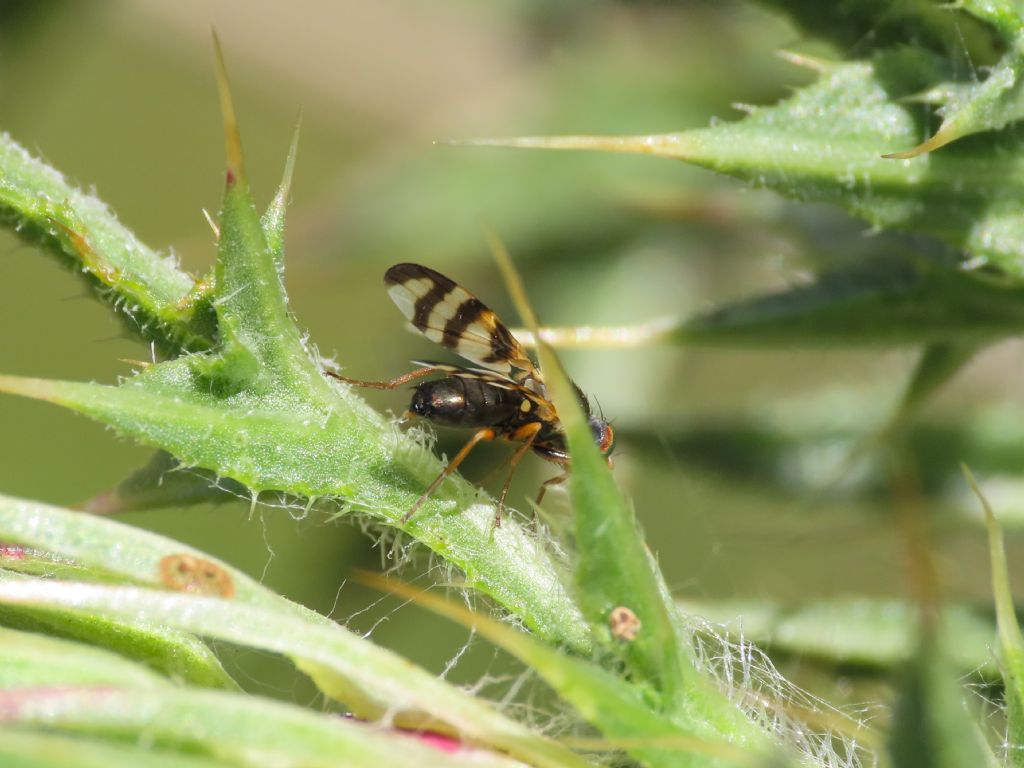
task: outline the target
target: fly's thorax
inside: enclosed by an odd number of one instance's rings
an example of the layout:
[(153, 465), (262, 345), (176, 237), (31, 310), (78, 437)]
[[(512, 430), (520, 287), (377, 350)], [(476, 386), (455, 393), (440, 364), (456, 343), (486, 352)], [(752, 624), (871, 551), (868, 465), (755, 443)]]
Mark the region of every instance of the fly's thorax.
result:
[[(567, 442), (559, 423), (546, 424), (536, 438), (533, 448), (537, 454), (550, 461), (561, 464), (568, 464), (570, 459)], [(614, 432), (612, 426), (603, 419), (597, 416), (591, 415), (588, 421), (596, 445), (603, 456), (609, 456), (614, 448)]]

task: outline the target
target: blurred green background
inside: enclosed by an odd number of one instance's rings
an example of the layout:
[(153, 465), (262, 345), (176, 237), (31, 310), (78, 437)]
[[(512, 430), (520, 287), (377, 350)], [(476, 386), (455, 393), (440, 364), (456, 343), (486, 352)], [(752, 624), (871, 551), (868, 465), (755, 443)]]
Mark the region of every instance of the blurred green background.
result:
[[(197, 275), (210, 267), (215, 246), (201, 209), (217, 212), (224, 157), (208, 30), (215, 26), (225, 49), (255, 194), (270, 199), (300, 108), (304, 118), (287, 237), (287, 281), (293, 311), (318, 348), (357, 378), (389, 378), (407, 370), (409, 359), (438, 355), (430, 343), (409, 333), (382, 288), (382, 271), (397, 261), (420, 261), (456, 278), (511, 321), (513, 314), (482, 234), (485, 220), (503, 237), (520, 266), (539, 315), (548, 324), (621, 324), (692, 313), (732, 299), (800, 282), (816, 267), (898, 247), (833, 209), (798, 204), (667, 160), (592, 154), (523, 152), (438, 145), (440, 139), (561, 133), (660, 133), (739, 117), (734, 105), (772, 103), (810, 78), (774, 55), (780, 49), (814, 50), (783, 20), (750, 3), (347, 0), (275, 3), (135, 0), (85, 3), (0, 2), (0, 128), (84, 187), (93, 189), (151, 246), (172, 251)], [(787, 604), (845, 595), (906, 596), (906, 555), (881, 459), (854, 467), (837, 489), (818, 494), (857, 439), (884, 423), (914, 362), (911, 351), (657, 349), (566, 351), (567, 366), (583, 389), (596, 398), (621, 435), (615, 473), (630, 494), (670, 585), (687, 599), (766, 599)], [(262, 577), (267, 586), (373, 633), (376, 640), (439, 671), (466, 641), (467, 632), (388, 601), (363, 612), (377, 597), (345, 581), (352, 567), (390, 567), (397, 555), (347, 521), (295, 520), (284, 510), (241, 503), (125, 515), (125, 519), (188, 541)], [(1015, 379), (1023, 361), (1019, 343), (987, 350), (932, 403), (909, 450), (934, 527), (944, 595), (985, 609), (990, 599), (983, 534), (955, 466), (962, 457), (999, 480), (987, 486), (999, 508), (1022, 507), (1016, 472), (1024, 426)], [(130, 370), (121, 358), (147, 358), (149, 350), (122, 335), (119, 322), (49, 258), (1, 233), (0, 356), (4, 373), (110, 383)], [(0, 398), (0, 491), (60, 504), (75, 504), (111, 487), (148, 459), (151, 451), (119, 440), (100, 426), (46, 404)], [(238, 659), (254, 684), (291, 699), (312, 695), (283, 669), (272, 675), (260, 659)], [(476, 647), (450, 673), (469, 682), (507, 667), (486, 648)], [(517, 475), (511, 498), (520, 507), (553, 468), (531, 459)], [(469, 478), (484, 478), (508, 449), (482, 448), (465, 466)], [(367, 393), (378, 407), (402, 413), (408, 401), (403, 393)], [(564, 496), (553, 494), (546, 505), (556, 520), (568, 512)], [(465, 435), (444, 433), (438, 445), (451, 456)], [(817, 686), (815, 669), (791, 667), (801, 682)], [(1011, 566), (1022, 547), (1011, 534)]]

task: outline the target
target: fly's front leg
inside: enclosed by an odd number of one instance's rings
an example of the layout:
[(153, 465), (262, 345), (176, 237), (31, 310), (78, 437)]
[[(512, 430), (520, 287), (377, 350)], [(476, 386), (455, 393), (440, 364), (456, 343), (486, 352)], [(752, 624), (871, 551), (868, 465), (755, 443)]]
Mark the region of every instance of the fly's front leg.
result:
[(452, 474), (476, 445), (483, 440), (492, 440), (497, 434), (490, 427), (477, 431), (435, 479), (407, 512), (402, 517), (401, 524), (406, 524), (412, 517), (425, 500), (437, 489), (444, 480)]
[(495, 527), (500, 527), (502, 514), (505, 501), (516, 466), (532, 445), (542, 426), (540, 422), (533, 422), (516, 431), (515, 437), (524, 441), (515, 452), (511, 458), (509, 472), (500, 495), (495, 517)]
[(395, 389), (409, 382), (423, 377), (435, 372), (435, 368), (423, 367), (398, 377), (389, 381), (367, 381), (349, 378), (329, 370), (324, 371), (325, 374), (335, 379), (354, 386), (386, 390)]

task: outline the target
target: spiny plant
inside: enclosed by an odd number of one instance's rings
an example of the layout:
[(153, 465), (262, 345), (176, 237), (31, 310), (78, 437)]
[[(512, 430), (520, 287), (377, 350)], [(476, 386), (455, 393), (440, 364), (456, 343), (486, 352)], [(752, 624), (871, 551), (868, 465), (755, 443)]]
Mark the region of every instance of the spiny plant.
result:
[[(574, 136), (479, 140), (474, 144), (555, 149), (584, 149), (654, 155), (703, 166), (802, 201), (832, 203), (865, 220), (876, 231), (888, 229), (926, 234), (934, 239), (908, 253), (882, 253), (868, 262), (825, 271), (814, 283), (724, 306), (655, 330), (660, 341), (685, 344), (923, 346), (922, 360), (908, 391), (908, 405), (918, 405), (983, 347), (1021, 333), (1024, 220), (1021, 216), (1020, 119), (1024, 114), (1024, 12), (1013, 2), (960, 2), (954, 11), (926, 2), (877, 3), (870, 0), (843, 4), (842, 8), (784, 0), (766, 3), (784, 11), (806, 33), (860, 54), (855, 60), (838, 60), (784, 51), (784, 58), (819, 75), (816, 81), (775, 106), (736, 105), (748, 114), (743, 119), (675, 133), (637, 136)], [(970, 61), (993, 62), (982, 80), (957, 80), (948, 41), (959, 33)], [(934, 115), (940, 119), (938, 130), (928, 131)]]
[[(282, 184), (261, 216), (249, 188), (234, 114), (224, 75), (220, 76), (228, 163), (214, 272), (197, 281), (137, 240), (99, 201), (77, 190), (5, 135), (0, 143), (0, 210), (5, 224), (73, 266), (138, 336), (155, 343), (162, 356), (116, 386), (0, 376), (0, 390), (69, 407), (163, 452), (135, 481), (162, 476), (172, 462), (192, 469), (171, 492), (181, 503), (209, 497), (212, 480), (252, 495), (283, 494), (295, 503), (368, 518), (405, 533), (464, 574), (463, 587), (484, 594), (528, 631), (456, 608), (432, 595), (415, 595), (427, 606), (467, 624), (530, 667), (593, 731), (594, 739), (574, 745), (551, 738), (327, 619), (272, 593), (230, 565), (177, 542), (107, 520), (19, 499), (0, 497), (0, 539), (11, 543), (0, 562), (3, 724), (0, 754), (15, 765), (585, 765), (612, 759), (650, 765), (859, 765), (874, 759), (867, 730), (850, 739), (830, 732), (828, 713), (796, 711), (804, 701), (747, 644), (732, 644), (676, 606), (637, 530), (631, 506), (611, 478), (554, 354), (541, 342), (539, 351), (572, 451), (573, 548), (570, 556), (511, 521), (494, 529), (494, 503), (457, 476), (444, 484), (406, 525), (400, 519), (441, 465), (415, 434), (402, 433), (350, 390), (323, 377), (322, 362), (289, 313), (283, 282), (285, 212), (296, 145), (293, 141)], [(1012, 267), (1020, 213), (1003, 202), (1014, 187), (1013, 166), (986, 142), (957, 141), (942, 150), (960, 159), (933, 169), (930, 157), (885, 160), (879, 153), (906, 151), (919, 143), (917, 113), (900, 99), (938, 78), (943, 62), (928, 42), (933, 14), (913, 3), (901, 9), (898, 24), (876, 3), (852, 4), (851, 18), (878, 30), (922, 29), (918, 46), (898, 49), (881, 33), (867, 62), (819, 63), (821, 82), (738, 123), (617, 146), (653, 149), (777, 187), (794, 195), (840, 203), (879, 226), (919, 229), (964, 250), (964, 258), (873, 264), (870, 270), (826, 275), (811, 287), (753, 301), (681, 323), (664, 337), (680, 341), (908, 342), (928, 344), (913, 387), (915, 403), (950, 375), (982, 343), (1016, 332), (1018, 279)], [(1008, 723), (1006, 749), (997, 757), (963, 709), (963, 693), (950, 671), (940, 622), (925, 621), (885, 753), (898, 765), (995, 765), (1020, 763), (1019, 643), (995, 521), (990, 517)], [(354, 719), (344, 719), (242, 693), (199, 637), (225, 641), (283, 654)], [(948, 120), (963, 111), (989, 115), (958, 118), (941, 142), (987, 127), (1012, 145), (1012, 109), (994, 110), (988, 79), (974, 87), (943, 86)], [(964, 3), (984, 23), (979, 40), (1015, 39), (1010, 7)], [(471, 747), (441, 752), (402, 731), (438, 732)], [(841, 27), (809, 6), (792, 11), (809, 27), (838, 35)], [(999, 273), (964, 271), (979, 256)], [(580, 147), (584, 139), (519, 142)], [(517, 289), (524, 320), (542, 337)]]

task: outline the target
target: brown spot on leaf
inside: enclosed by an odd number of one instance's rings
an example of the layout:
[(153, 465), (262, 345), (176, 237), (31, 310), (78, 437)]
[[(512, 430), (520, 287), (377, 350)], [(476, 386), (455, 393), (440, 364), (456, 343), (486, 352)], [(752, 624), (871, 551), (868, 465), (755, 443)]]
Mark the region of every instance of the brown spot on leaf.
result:
[(631, 609), (625, 606), (618, 606), (611, 611), (609, 618), (609, 623), (613, 637), (617, 639), (629, 642), (635, 640), (642, 626), (641, 621)]
[(235, 589), (231, 576), (217, 563), (185, 553), (166, 556), (159, 561), (160, 577), (164, 584), (174, 590), (208, 596), (217, 596), (229, 599), (235, 595)]

